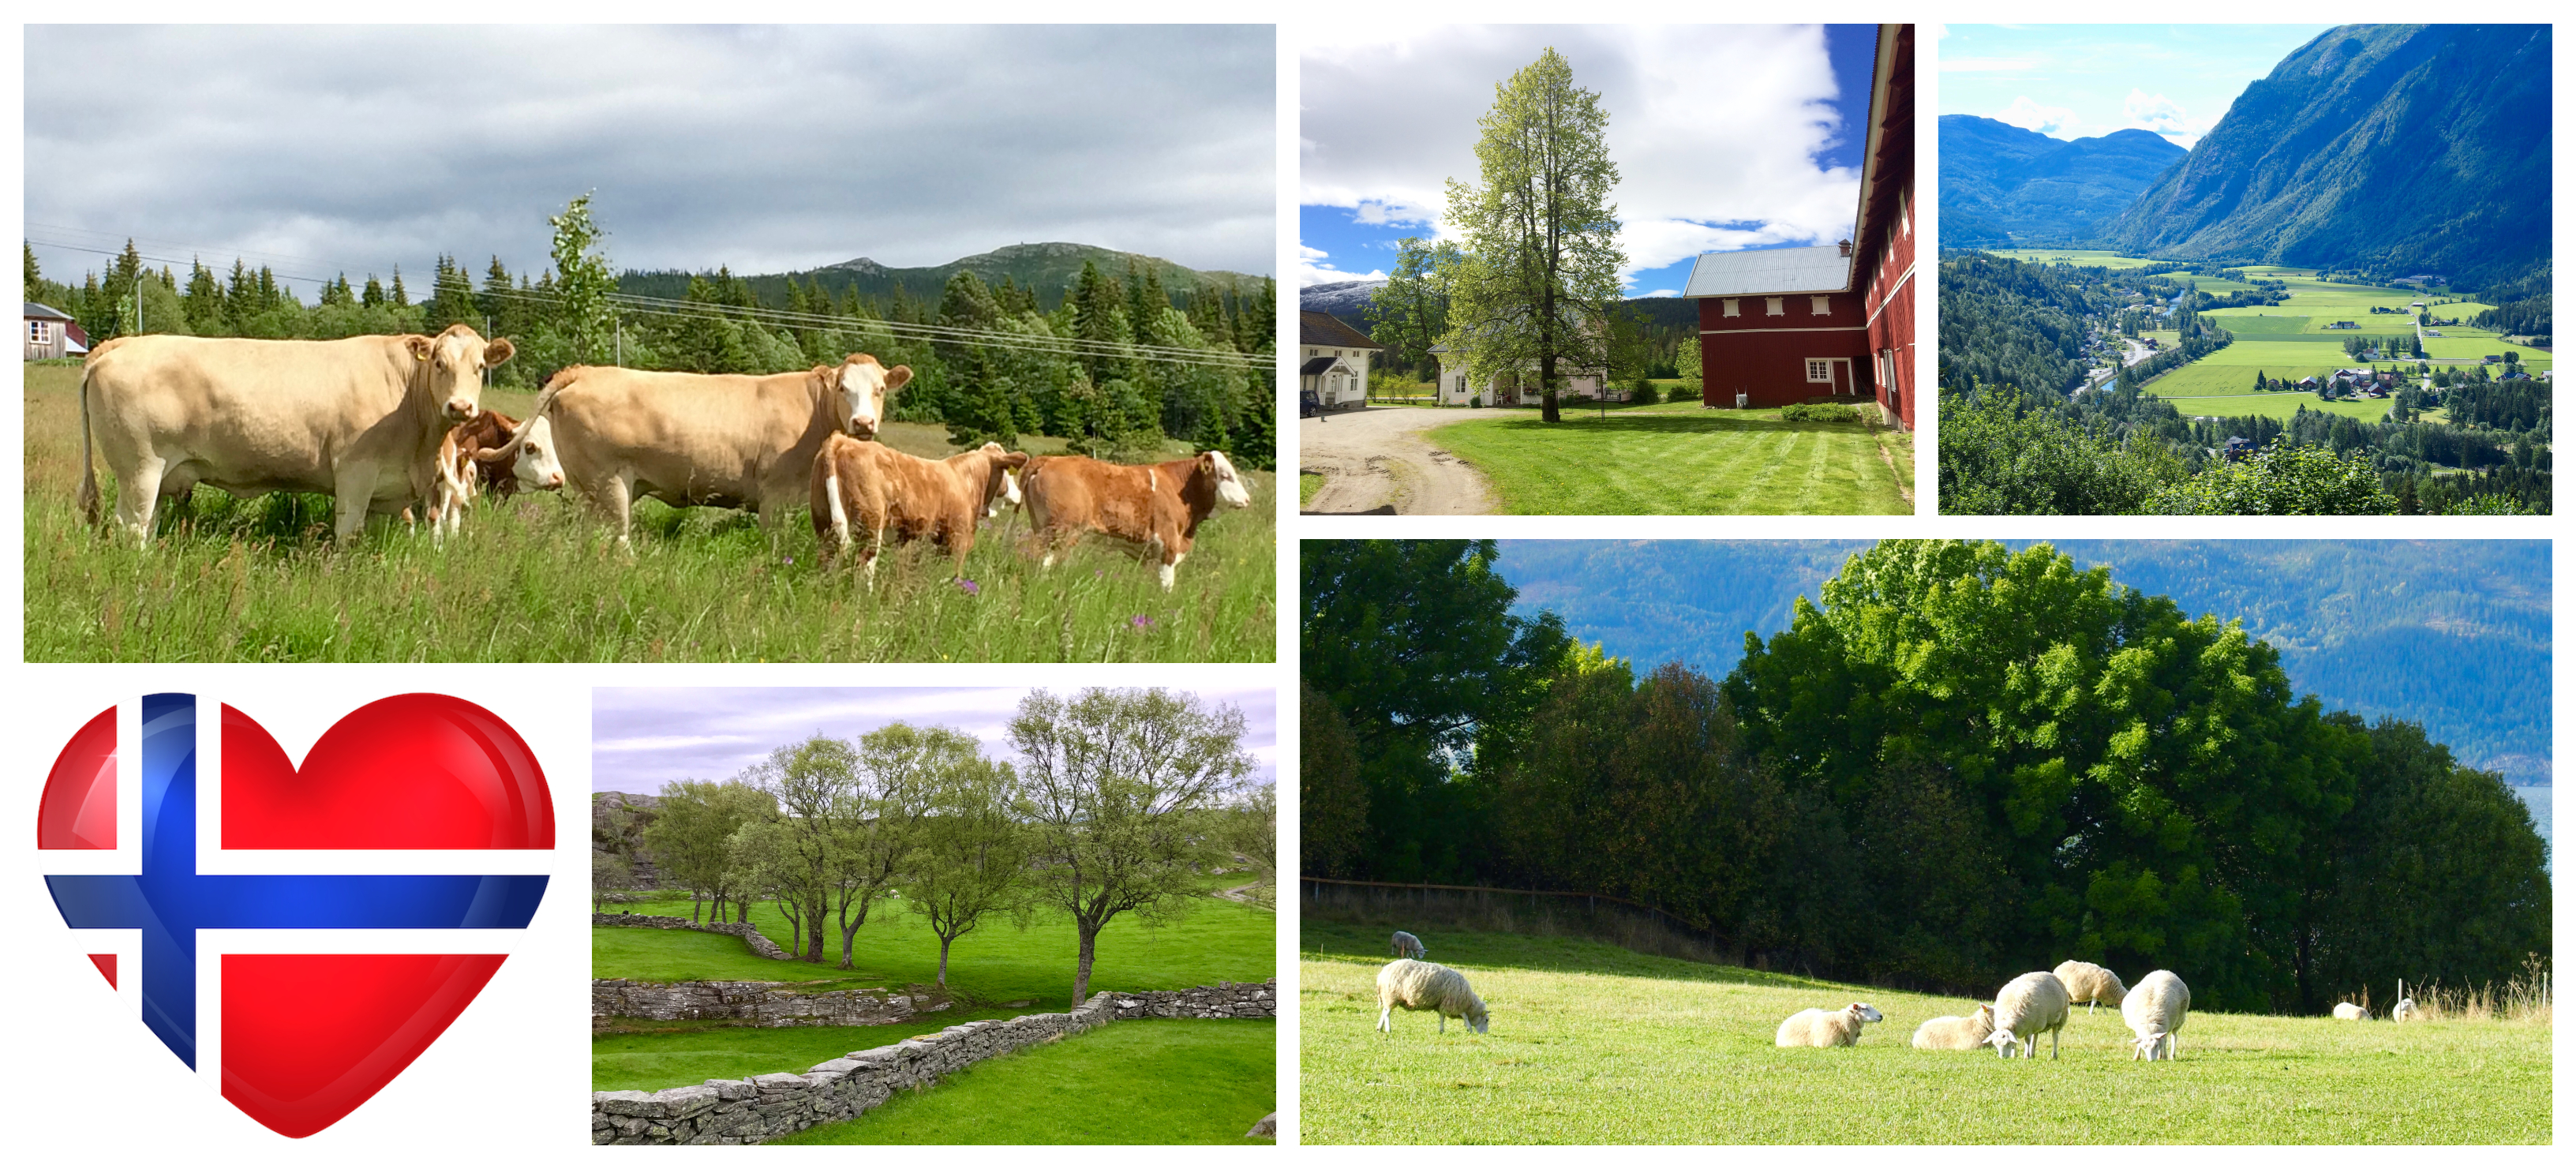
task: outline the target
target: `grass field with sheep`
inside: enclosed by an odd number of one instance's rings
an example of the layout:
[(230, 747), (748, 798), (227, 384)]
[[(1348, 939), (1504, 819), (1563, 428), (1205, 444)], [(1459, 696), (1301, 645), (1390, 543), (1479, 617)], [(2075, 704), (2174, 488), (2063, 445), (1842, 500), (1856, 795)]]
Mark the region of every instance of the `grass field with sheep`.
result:
[[(328, 497), (278, 493), (246, 501), (200, 486), (188, 515), (167, 518), (149, 551), (86, 526), (74, 501), (80, 470), (77, 366), (28, 367), (24, 383), (24, 657), (31, 661), (1272, 661), (1276, 655), (1275, 475), (1244, 471), (1254, 505), (1210, 517), (1168, 594), (1126, 545), (1094, 536), (1051, 571), (1014, 546), (1028, 524), (1017, 511), (985, 525), (957, 583), (949, 557), (922, 542), (888, 553), (869, 592), (849, 572), (819, 573), (816, 537), (801, 507), (768, 534), (747, 511), (637, 504), (631, 557), (612, 550), (607, 522), (563, 491), (476, 502), (461, 535), (441, 545), (379, 517), (350, 548), (332, 547)], [(881, 434), (887, 445), (927, 458), (948, 453), (944, 428), (894, 423)], [(533, 396), (494, 390), (485, 404), (523, 416)], [(1034, 453), (1061, 451), (1061, 440), (1028, 439)], [(101, 463), (100, 487), (112, 508), (116, 486)]]
[[(1392, 1039), (1377, 1035), (1376, 971), (1388, 960), (1388, 929), (1308, 921), (1301, 930), (1301, 1138), (1305, 1143), (2396, 1144), (2546, 1143), (2552, 1139), (2552, 1022), (2546, 1005), (2511, 1018), (2448, 1019), (2407, 1024), (2192, 1012), (2175, 1062), (2134, 1063), (2131, 1036), (2115, 1009), (2074, 1009), (2056, 1059), (2004, 1060), (1986, 1052), (1916, 1051), (1908, 1040), (1926, 1018), (1971, 1013), (1975, 1002), (1683, 961), (1568, 938), (1421, 931), (1429, 959), (1462, 970), (1490, 1010), (1490, 1033), (1475, 1036), (1453, 1019), (1441, 1035), (1432, 1014), (1396, 1011)], [(1774, 1048), (1777, 1024), (1804, 1007), (1835, 1008), (1866, 1000), (1885, 1014), (1852, 1048)]]

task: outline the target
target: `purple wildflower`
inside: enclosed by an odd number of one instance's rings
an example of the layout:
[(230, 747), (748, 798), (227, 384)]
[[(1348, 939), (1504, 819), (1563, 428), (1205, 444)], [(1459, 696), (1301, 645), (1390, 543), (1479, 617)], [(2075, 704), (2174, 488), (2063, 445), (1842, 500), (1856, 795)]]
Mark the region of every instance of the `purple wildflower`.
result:
[(970, 597), (980, 595), (980, 586), (972, 580), (960, 577), (957, 582), (958, 586), (964, 594)]
[(1131, 617), (1129, 622), (1132, 629), (1141, 631), (1152, 627), (1156, 623), (1152, 617), (1140, 614)]

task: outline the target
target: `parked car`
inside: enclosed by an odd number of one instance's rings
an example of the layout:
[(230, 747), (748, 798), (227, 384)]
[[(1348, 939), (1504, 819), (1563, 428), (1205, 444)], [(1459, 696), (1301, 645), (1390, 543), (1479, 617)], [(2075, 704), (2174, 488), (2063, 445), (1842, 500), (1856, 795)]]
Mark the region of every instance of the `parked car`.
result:
[(1315, 417), (1320, 411), (1320, 404), (1316, 391), (1309, 389), (1305, 389), (1300, 392), (1300, 417)]

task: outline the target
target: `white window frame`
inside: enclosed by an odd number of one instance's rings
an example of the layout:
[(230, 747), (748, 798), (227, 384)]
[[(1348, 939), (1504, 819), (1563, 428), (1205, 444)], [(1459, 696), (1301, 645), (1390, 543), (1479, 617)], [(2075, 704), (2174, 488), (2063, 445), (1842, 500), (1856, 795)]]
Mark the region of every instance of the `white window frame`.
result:
[(1831, 316), (1830, 301), (1830, 296), (1810, 296), (1810, 306), (1811, 316)]
[(1811, 383), (1821, 383), (1830, 385), (1832, 381), (1832, 358), (1806, 358), (1806, 382)]
[(29, 320), (30, 330), (30, 343), (41, 345), (50, 344), (52, 339), (51, 332), (51, 322), (43, 319)]
[(1785, 316), (1784, 297), (1765, 297), (1766, 305), (1766, 316)]
[(1725, 298), (1721, 300), (1722, 316), (1731, 318), (1740, 316), (1740, 298)]

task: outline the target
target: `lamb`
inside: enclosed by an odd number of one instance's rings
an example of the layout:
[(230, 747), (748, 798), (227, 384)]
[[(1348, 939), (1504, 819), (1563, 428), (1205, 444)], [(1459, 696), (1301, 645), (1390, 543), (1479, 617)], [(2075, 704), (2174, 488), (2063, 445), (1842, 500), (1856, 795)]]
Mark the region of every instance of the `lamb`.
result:
[(1391, 937), (1394, 956), (1418, 960), (1425, 956), (1426, 950), (1418, 938), (1408, 932), (1398, 930)]
[(1912, 1046), (1918, 1049), (1961, 1051), (1975, 1050), (1986, 1044), (1994, 1029), (1993, 1009), (1991, 1005), (1980, 1005), (1970, 1017), (1947, 1016), (1931, 1019), (1919, 1026), (1912, 1038)]
[(2180, 978), (2168, 970), (2158, 970), (2146, 976), (2122, 1001), (2121, 1010), (2124, 1020), (2136, 1035), (2136, 1050), (2133, 1058), (2149, 1060), (2176, 1058), (2178, 1051), (2178, 1033), (2186, 1020), (2190, 1002), (2190, 992)]
[(2090, 1014), (2097, 1003), (2108, 1002), (2117, 1007), (2129, 990), (2113, 971), (2087, 962), (2068, 960), (2055, 967), (2054, 974), (2067, 987), (2071, 1003), (2084, 1003)]
[(1409, 959), (1397, 959), (1381, 969), (1377, 979), (1381, 1012), (1377, 1029), (1392, 1036), (1391, 1010), (1399, 1006), (1409, 1011), (1431, 1010), (1437, 1012), (1440, 1033), (1445, 1034), (1446, 1017), (1461, 1017), (1468, 1031), (1480, 1034), (1488, 1031), (1489, 1019), (1486, 1006), (1459, 972), (1441, 965)]
[(1829, 1011), (1819, 1008), (1806, 1009), (1791, 1016), (1780, 1025), (1775, 1037), (1777, 1048), (1855, 1046), (1865, 1023), (1883, 1021), (1883, 1014), (1867, 1004), (1857, 1002), (1839, 1010)]
[(2365, 1021), (2373, 1017), (2367, 1008), (2353, 1002), (2342, 1002), (2335, 1005), (2332, 1012), (2334, 1019), (2346, 1021)]
[(2069, 1013), (2070, 999), (2066, 986), (2051, 972), (2030, 972), (2016, 978), (1999, 992), (1993, 1010), (1995, 1028), (1987, 1042), (1997, 1048), (1999, 1056), (2010, 1058), (2016, 1047), (2023, 1058), (2033, 1058), (2037, 1034), (2046, 1030), (2052, 1038), (2052, 1059), (2058, 1058), (2058, 1039)]

